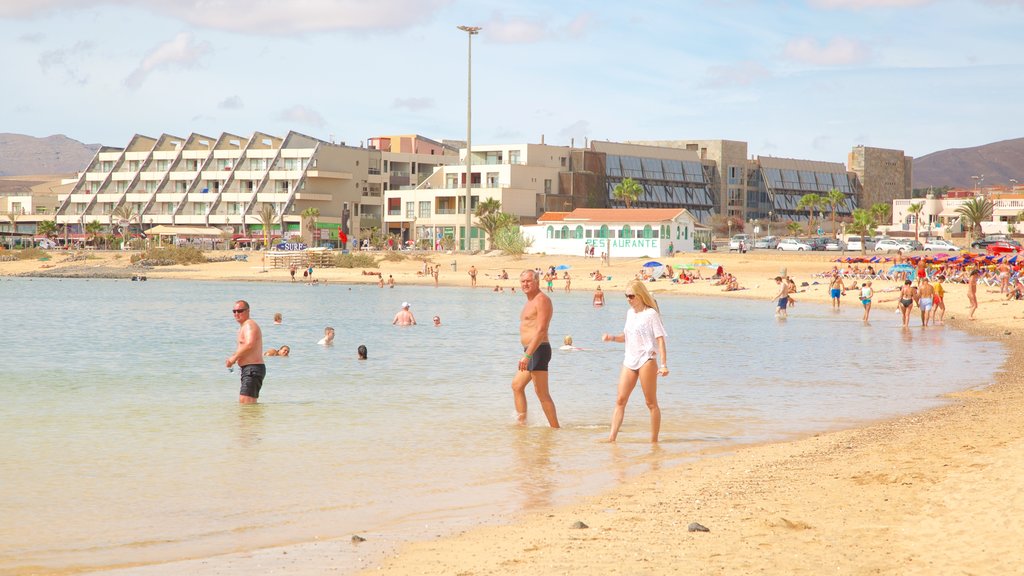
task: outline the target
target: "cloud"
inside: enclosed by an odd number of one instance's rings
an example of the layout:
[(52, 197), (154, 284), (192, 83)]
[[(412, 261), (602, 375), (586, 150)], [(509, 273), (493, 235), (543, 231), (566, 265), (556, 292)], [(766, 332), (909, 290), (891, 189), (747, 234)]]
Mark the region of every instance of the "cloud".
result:
[(316, 127), (322, 127), (326, 125), (326, 121), (319, 112), (302, 105), (296, 105), (281, 112), (277, 119), (288, 122)]
[(589, 135), (591, 131), (591, 127), (589, 122), (585, 120), (579, 120), (563, 128), (558, 132), (558, 136), (563, 140), (568, 140), (575, 137), (585, 137)]
[(91, 41), (77, 41), (71, 48), (61, 48), (45, 51), (41, 53), (38, 60), (41, 69), (45, 74), (54, 69), (62, 72), (73, 82), (80, 85), (88, 83), (88, 77), (78, 72), (81, 68), (77, 63), (80, 57), (87, 56), (92, 50), (94, 45)]
[(819, 45), (817, 40), (810, 38), (800, 38), (789, 41), (784, 48), (784, 56), (791, 60), (804, 63), (823, 66), (840, 66), (856, 64), (870, 59), (870, 49), (856, 41), (846, 38), (839, 37), (831, 39), (825, 46)]
[(29, 43), (33, 44), (38, 43), (45, 39), (45, 34), (37, 32), (35, 33), (26, 33), (17, 37), (17, 40), (22, 42)]
[(828, 9), (850, 9), (854, 10), (887, 8), (899, 8), (920, 6), (935, 3), (936, 0), (809, 0), (809, 4), (816, 7)]
[(377, 0), (370, 2), (363, 0), (243, 0), (36, 0), (27, 1), (2, 0), (0, 4), (0, 17), (31, 17), (59, 10), (84, 9), (104, 5), (115, 4), (119, 7), (140, 8), (164, 14), (199, 27), (244, 33), (270, 35), (290, 35), (308, 32), (322, 32), (344, 30), (392, 30), (408, 28), (429, 20), (442, 8), (450, 4), (455, 0)]
[(486, 35), (487, 40), (502, 44), (529, 44), (566, 37), (579, 38), (585, 36), (593, 26), (593, 16), (588, 13), (581, 13), (564, 26), (550, 27), (547, 22), (540, 19), (510, 18), (505, 18), (502, 13), (495, 13), (488, 22), (484, 23), (482, 34)]
[(394, 108), (403, 108), (412, 111), (419, 111), (433, 108), (435, 104), (433, 98), (421, 97), (419, 98), (413, 97), (411, 98), (398, 98), (394, 100), (393, 105)]
[(750, 86), (758, 81), (772, 77), (771, 72), (759, 63), (749, 62), (740, 62), (728, 65), (711, 66), (706, 71), (705, 87), (714, 89), (744, 87)]
[(225, 99), (216, 106), (221, 109), (231, 110), (235, 110), (243, 108), (243, 103), (241, 99), (238, 95), (234, 95)]
[(135, 70), (125, 79), (124, 83), (128, 88), (138, 89), (151, 73), (158, 70), (173, 68), (188, 68), (196, 66), (206, 54), (212, 52), (209, 44), (205, 42), (197, 42), (192, 34), (187, 32), (182, 32), (169, 41), (159, 45), (146, 56)]

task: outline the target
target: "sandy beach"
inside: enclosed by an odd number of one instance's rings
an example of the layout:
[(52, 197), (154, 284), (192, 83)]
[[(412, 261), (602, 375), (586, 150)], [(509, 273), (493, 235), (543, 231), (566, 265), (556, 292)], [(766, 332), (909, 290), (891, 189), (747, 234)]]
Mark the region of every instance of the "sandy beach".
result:
[[(946, 324), (1005, 344), (1008, 354), (994, 382), (966, 381), (945, 407), (853, 429), (820, 434), (789, 442), (744, 447), (672, 468), (651, 470), (611, 491), (570, 505), (523, 514), (507, 523), (477, 527), (454, 536), (408, 544), (366, 564), (368, 573), (397, 574), (802, 574), (1006, 574), (1019, 572), (1024, 556), (1024, 459), (1024, 377), (1018, 368), (1024, 355), (1019, 328), (1024, 312), (1024, 302), (1009, 301), (988, 286), (979, 286), (976, 321), (967, 321), (966, 285), (946, 284)], [(435, 280), (421, 275), (424, 257), (440, 267), (438, 286), (469, 287), (468, 267), (478, 268), (479, 290), (516, 287), (519, 270), (562, 264), (570, 266), (573, 290), (592, 291), (598, 283), (609, 293), (609, 305), (626, 307), (615, 297), (646, 259), (613, 260), (606, 268), (599, 260), (570, 257), (430, 254), (383, 261), (377, 270), (397, 283), (432, 285)], [(799, 285), (798, 302), (828, 302), (827, 281), (814, 275), (830, 269), (837, 254), (758, 252), (743, 254), (678, 254), (662, 261), (680, 265), (704, 257), (737, 275), (743, 290), (728, 293), (704, 280), (682, 286), (662, 280), (649, 285), (658, 298), (698, 295), (764, 300), (765, 321), (771, 321), (776, 284), (771, 279), (785, 269)], [(65, 261), (67, 255), (55, 251), (49, 261), (0, 261), (0, 274), (120, 276), (145, 274), (148, 279), (219, 280), (290, 282), (287, 269), (264, 268), (260, 252), (244, 252), (248, 260), (133, 270), (125, 254), (95, 253), (85, 260)], [(277, 573), (284, 574), (323, 574), (335, 567), (340, 558), (324, 547), (296, 546), (287, 555), (276, 549), (198, 561), (188, 571), (205, 574)], [(894, 313), (896, 282), (875, 281), (874, 329), (901, 330)], [(377, 283), (361, 269), (317, 268), (314, 277), (325, 282)], [(684, 350), (672, 350), (670, 333), (670, 363), (687, 361)], [(587, 274), (598, 269), (612, 279), (594, 283)], [(844, 297), (842, 306), (860, 308), (853, 292)], [(688, 532), (692, 521), (705, 526), (710, 532)], [(669, 376), (685, 386), (686, 373), (680, 370)], [(910, 330), (922, 330), (916, 308)], [(506, 269), (510, 280), (496, 279)], [(814, 353), (810, 348), (786, 353)], [(564, 280), (554, 284), (562, 292)]]

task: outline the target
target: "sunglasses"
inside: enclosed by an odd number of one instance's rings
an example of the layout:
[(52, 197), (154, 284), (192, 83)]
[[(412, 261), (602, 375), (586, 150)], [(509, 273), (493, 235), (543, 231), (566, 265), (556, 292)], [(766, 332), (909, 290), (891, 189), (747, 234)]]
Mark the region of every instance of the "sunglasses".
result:
[(635, 296), (635, 294), (625, 294), (625, 297), (630, 300), (632, 300)]
[(248, 308), (244, 309), (233, 309), (231, 313), (238, 314), (248, 311)]

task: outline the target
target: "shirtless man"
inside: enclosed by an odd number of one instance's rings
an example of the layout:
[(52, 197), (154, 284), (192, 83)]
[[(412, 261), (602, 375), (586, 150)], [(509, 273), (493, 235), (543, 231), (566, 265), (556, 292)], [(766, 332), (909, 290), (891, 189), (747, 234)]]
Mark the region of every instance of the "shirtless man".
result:
[(899, 309), (902, 314), (902, 323), (903, 327), (909, 327), (910, 313), (913, 307), (914, 301), (914, 292), (911, 280), (905, 280), (900, 292), (900, 298), (898, 304)]
[(559, 428), (555, 406), (548, 390), (548, 365), (552, 352), (548, 335), (549, 326), (553, 313), (553, 308), (550, 298), (541, 292), (538, 275), (532, 270), (524, 270), (520, 275), (521, 289), (528, 299), (520, 314), (520, 332), (524, 353), (519, 360), (516, 374), (513, 378), (512, 387), (517, 418), (519, 424), (525, 424), (527, 415), (526, 386), (533, 380), (535, 392), (551, 428)]
[(926, 326), (933, 320), (934, 310), (934, 298), (935, 294), (934, 287), (926, 279), (919, 284), (918, 305), (921, 315), (922, 327)]
[(837, 269), (833, 275), (830, 285), (830, 294), (832, 301), (832, 305), (834, 309), (838, 309), (840, 306), (840, 296), (845, 294), (846, 288), (843, 282), (842, 278)]
[(776, 318), (788, 318), (789, 283), (785, 281), (781, 276), (776, 276), (775, 279), (780, 291), (773, 299), (777, 304), (777, 308), (775, 314)]
[(1004, 294), (1010, 291), (1010, 284), (1009, 282), (1012, 269), (1010, 265), (1004, 261), (999, 264), (997, 268), (1000, 285), (1000, 293)]
[(970, 274), (967, 294), (970, 305), (970, 311), (969, 320), (974, 320), (974, 314), (978, 307), (977, 294), (977, 285), (981, 270), (975, 269)]
[(477, 270), (474, 265), (471, 265), (468, 271), (468, 275), (470, 276), (471, 283), (471, 287), (477, 287)]
[(266, 372), (266, 368), (262, 358), (262, 335), (261, 330), (257, 323), (250, 318), (250, 306), (245, 300), (238, 300), (234, 305), (232, 312), (235, 319), (240, 325), (237, 335), (237, 349), (226, 361), (226, 367), (230, 369), (237, 363), (240, 368), (241, 384), (239, 402), (244, 404), (257, 403), (259, 395)]
[(403, 302), (401, 310), (396, 314), (393, 320), (393, 325), (405, 326), (416, 325), (416, 321), (414, 316), (409, 309), (411, 305), (407, 302)]

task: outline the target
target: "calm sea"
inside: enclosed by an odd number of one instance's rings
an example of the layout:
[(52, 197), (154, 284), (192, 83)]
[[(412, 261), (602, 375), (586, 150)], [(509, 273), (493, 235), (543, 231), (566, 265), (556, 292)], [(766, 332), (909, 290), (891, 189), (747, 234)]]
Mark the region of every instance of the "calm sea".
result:
[[(608, 487), (624, 477), (684, 459), (701, 449), (785, 438), (938, 405), (941, 393), (989, 383), (1004, 354), (1001, 346), (947, 328), (900, 330), (898, 316), (877, 309), (871, 326), (861, 325), (859, 307), (840, 312), (800, 302), (786, 322), (774, 320), (772, 303), (667, 296), (659, 299), (669, 335), (670, 376), (658, 382), (664, 420), (660, 448), (647, 445), (648, 419), (641, 392), (635, 391), (617, 447), (597, 443), (608, 432), (622, 345), (600, 343), (600, 332), (620, 332), (627, 306), (619, 294), (609, 294), (607, 307), (593, 309), (589, 293), (556, 293), (551, 335), (556, 347), (568, 333), (584, 351), (554, 353), (550, 382), (563, 430), (549, 431), (530, 388), (530, 426), (516, 427), (509, 384), (521, 353), (516, 320), (525, 298), (519, 293), (463, 289), (296, 284), (0, 278), (4, 357), (0, 389), (0, 574), (72, 572), (130, 564), (156, 563), (364, 533), (433, 536), (460, 524), (569, 500)], [(291, 358), (268, 358), (268, 376), (258, 406), (238, 406), (238, 373), (225, 370), (224, 360), (233, 350), (237, 326), (230, 312), (235, 299), (248, 299), (268, 346), (291, 345)], [(421, 325), (393, 328), (391, 318), (406, 299)], [(335, 346), (315, 345), (327, 325), (337, 328)], [(369, 361), (355, 359), (359, 343), (369, 347)], [(439, 329), (429, 323), (435, 313), (444, 319)], [(283, 313), (283, 325), (271, 324), (274, 312)]]

